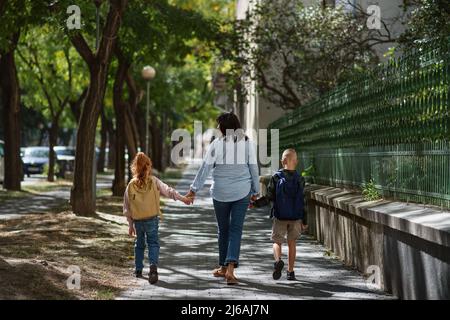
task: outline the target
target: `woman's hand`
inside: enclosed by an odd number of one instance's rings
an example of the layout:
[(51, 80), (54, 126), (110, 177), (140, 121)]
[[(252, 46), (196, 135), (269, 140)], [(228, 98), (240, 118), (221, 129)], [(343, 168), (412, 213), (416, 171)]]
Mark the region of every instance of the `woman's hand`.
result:
[(251, 209), (255, 207), (254, 203), (257, 199), (257, 196), (259, 195), (255, 194), (251, 196), (250, 199), (249, 205), (248, 208)]
[(195, 197), (195, 192), (192, 191), (192, 190), (188, 190), (190, 191), (185, 195), (185, 197), (190, 199), (191, 202), (190, 203), (191, 205), (194, 201)]
[(130, 237), (134, 237), (136, 235), (136, 231), (134, 226), (133, 224), (129, 224), (129, 229), (128, 233)]
[(187, 205), (189, 205), (193, 203), (193, 198), (188, 197), (186, 196), (182, 196), (180, 200)]

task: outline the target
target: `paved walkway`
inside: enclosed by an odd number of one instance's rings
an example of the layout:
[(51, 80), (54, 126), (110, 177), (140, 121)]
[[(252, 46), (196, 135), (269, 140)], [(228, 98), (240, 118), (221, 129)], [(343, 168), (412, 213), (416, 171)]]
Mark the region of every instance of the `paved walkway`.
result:
[[(180, 202), (167, 200), (164, 209), (165, 219), (160, 228), (161, 250), (159, 273), (160, 281), (155, 285), (151, 285), (144, 279), (139, 279), (138, 288), (127, 291), (118, 299), (289, 299), (392, 299), (388, 295), (368, 289), (362, 276), (353, 270), (345, 267), (339, 261), (324, 256), (325, 249), (310, 238), (302, 236), (299, 242), (296, 269), (297, 281), (285, 281), (285, 273), (279, 281), (272, 280), (271, 268), (273, 264), (270, 237), (271, 222), (268, 218), (267, 209), (253, 209), (248, 211), (244, 228), (244, 234), (241, 249), (240, 266), (236, 271), (236, 275), (240, 280), (240, 286), (227, 286), (222, 278), (214, 278), (210, 271), (216, 266), (218, 254), (215, 217), (209, 192), (209, 180), (205, 188), (197, 194), (195, 205), (188, 207)], [(182, 193), (186, 192), (195, 175), (197, 166), (192, 164), (187, 169), (177, 188)]]
[[(27, 214), (38, 214), (45, 213), (54, 208), (59, 208), (65, 204), (67, 204), (70, 198), (70, 186), (62, 186), (57, 189), (59, 190), (45, 191), (28, 195), (24, 197), (7, 199), (2, 202), (0, 206), (0, 220), (15, 219)], [(110, 188), (113, 176), (97, 176), (97, 189), (101, 189)], [(44, 182), (46, 181), (45, 177), (41, 176), (37, 178), (28, 179), (23, 182), (23, 186), (36, 184), (37, 186), (40, 182)]]
[(25, 214), (33, 214), (46, 213), (51, 209), (60, 207), (66, 203), (70, 197), (65, 194), (70, 194), (70, 191), (60, 191), (58, 192), (53, 191), (49, 192), (45, 192), (20, 198), (14, 198), (3, 201), (0, 207), (0, 221), (2, 220), (15, 219), (20, 217)]

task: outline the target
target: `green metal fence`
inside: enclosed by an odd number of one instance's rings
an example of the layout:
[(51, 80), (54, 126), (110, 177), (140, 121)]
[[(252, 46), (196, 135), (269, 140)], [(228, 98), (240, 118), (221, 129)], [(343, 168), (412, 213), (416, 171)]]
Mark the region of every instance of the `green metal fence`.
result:
[(362, 187), (372, 179), (382, 195), (402, 200), (433, 204), (450, 208), (450, 38), (424, 43), (401, 57), (377, 68), (364, 76), (360, 76), (338, 87), (320, 99), (297, 109), (272, 123), (269, 128), (280, 129), (280, 150), (290, 147), (295, 148), (299, 154), (301, 169), (314, 165), (314, 182), (333, 186)]

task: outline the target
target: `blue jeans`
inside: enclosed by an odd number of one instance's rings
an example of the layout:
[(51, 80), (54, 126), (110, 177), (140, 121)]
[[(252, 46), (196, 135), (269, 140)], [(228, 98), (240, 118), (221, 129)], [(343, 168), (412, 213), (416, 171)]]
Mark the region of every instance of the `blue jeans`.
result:
[(136, 229), (135, 254), (135, 266), (137, 271), (142, 271), (144, 267), (143, 260), (144, 262), (144, 255), (146, 243), (148, 247), (148, 256), (150, 265), (158, 265), (159, 257), (159, 252), (160, 248), (158, 234), (159, 221), (159, 217), (155, 217), (147, 220), (134, 221), (135, 231)]
[(214, 206), (218, 227), (219, 262), (219, 266), (226, 266), (230, 263), (234, 263), (235, 267), (238, 267), (243, 226), (250, 199), (250, 195), (236, 201), (230, 202), (224, 202), (213, 200)]

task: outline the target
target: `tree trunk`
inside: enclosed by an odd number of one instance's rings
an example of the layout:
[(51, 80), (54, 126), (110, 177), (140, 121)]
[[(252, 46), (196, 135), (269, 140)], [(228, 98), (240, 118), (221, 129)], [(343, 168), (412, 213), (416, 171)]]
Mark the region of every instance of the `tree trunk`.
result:
[(116, 118), (116, 145), (115, 164), (116, 162), (115, 171), (115, 175), (112, 188), (113, 196), (123, 196), (126, 187), (125, 184), (125, 144), (126, 126), (125, 111), (126, 105), (122, 99), (123, 89), (126, 73), (129, 67), (129, 66), (119, 59), (119, 64), (115, 79), (113, 91), (113, 102)]
[(44, 130), (40, 130), (38, 142), (39, 147), (40, 146), (42, 145), (44, 140), (45, 132)]
[(78, 98), (77, 100), (73, 101), (69, 101), (70, 108), (75, 119), (76, 123), (79, 123), (79, 119), (80, 121), (82, 107), (88, 91), (88, 88), (85, 88), (82, 93)]
[(0, 17), (2, 16), (5, 10), (6, 6), (7, 0), (0, 0)]
[(129, 105), (127, 109), (127, 118), (129, 121), (130, 128), (133, 138), (134, 142), (134, 146), (136, 153), (140, 143), (140, 134), (136, 117), (137, 111), (138, 111), (139, 95), (137, 86), (130, 72), (128, 72), (126, 81), (128, 86), (129, 100), (128, 98)]
[(146, 136), (145, 138), (146, 131), (146, 127), (145, 129), (146, 124), (145, 117), (145, 113), (138, 107), (135, 113), (134, 114), (136, 121), (138, 131), (139, 135), (139, 144), (142, 152), (145, 152), (146, 148)]
[(56, 155), (54, 151), (54, 147), (55, 147), (57, 143), (58, 129), (58, 124), (59, 120), (57, 119), (52, 121), (51, 127), (49, 130), (49, 156), (48, 173), (47, 180), (50, 182), (54, 182), (55, 170)]
[[(167, 143), (166, 154), (166, 162), (165, 164), (166, 168), (171, 166), (172, 162), (171, 161), (171, 154), (172, 148), (174, 144), (172, 141), (168, 141)], [(173, 123), (168, 116), (167, 121), (167, 135), (169, 135), (170, 137), (172, 130), (173, 132)]]
[(129, 113), (127, 107), (127, 110), (124, 110), (125, 136), (126, 143), (128, 152), (128, 156), (131, 158), (134, 158), (137, 152), (137, 147), (136, 143), (135, 136), (133, 133), (133, 126), (132, 119)]
[(162, 148), (161, 133), (157, 126), (158, 124), (157, 118), (155, 114), (151, 112), (151, 124), (150, 128), (151, 138), (151, 151), (150, 156), (152, 160), (153, 166), (153, 167), (160, 171), (162, 170), (161, 157), (162, 159)]
[(94, 175), (93, 171), (95, 156), (95, 138), (98, 119), (105, 91), (107, 74), (107, 67), (104, 65), (99, 67), (95, 67), (91, 73), (89, 91), (86, 98), (85, 106), (82, 110), (77, 134), (76, 153), (74, 176), (74, 183), (71, 194), (71, 202), (74, 213), (78, 215), (95, 215), (95, 210)]
[(76, 157), (73, 187), (71, 193), (71, 203), (74, 213), (78, 215), (94, 215), (96, 208), (96, 201), (94, 171), (96, 167), (95, 158), (95, 139), (97, 124), (101, 109), (105, 93), (108, 71), (123, 13), (127, 3), (127, 0), (115, 1), (110, 0), (110, 8), (103, 31), (102, 39), (97, 52), (93, 54), (86, 42), (79, 32), (70, 37), (72, 42), (89, 67), (90, 75), (90, 83), (84, 106), (81, 113), (77, 137)]
[(130, 156), (128, 157), (127, 166), (128, 176), (127, 183), (129, 183), (133, 177), (133, 174), (131, 169), (131, 165), (134, 158), (131, 158)]
[(97, 170), (99, 173), (103, 173), (105, 168), (105, 157), (106, 153), (107, 135), (107, 128), (106, 117), (104, 113), (104, 110), (102, 110), (101, 115), (101, 140), (100, 149), (97, 166)]
[(21, 185), (22, 169), (20, 155), (20, 103), (19, 84), (14, 55), (15, 48), (20, 34), (16, 33), (13, 37), (13, 45), (8, 52), (1, 54), (0, 61), (0, 83), (3, 105), (4, 132), (5, 144), (4, 148), (5, 154), (4, 162), (5, 166), (4, 188), (17, 191), (21, 189)]
[(137, 153), (137, 147), (135, 138), (132, 127), (133, 126), (132, 121), (131, 114), (130, 116), (129, 108), (126, 109), (124, 113), (125, 117), (125, 137), (128, 154), (128, 166), (127, 164), (128, 172), (128, 182), (131, 180), (132, 176), (131, 168), (130, 166), (131, 162), (135, 157)]
[(114, 170), (115, 166), (115, 150), (116, 140), (115, 136), (116, 134), (113, 126), (112, 121), (107, 119), (108, 140), (108, 150), (109, 148), (108, 157), (108, 169)]
[(166, 144), (167, 126), (167, 117), (166, 112), (163, 112), (162, 118), (161, 133), (161, 171), (164, 172), (166, 168), (167, 160), (167, 153), (168, 145)]

